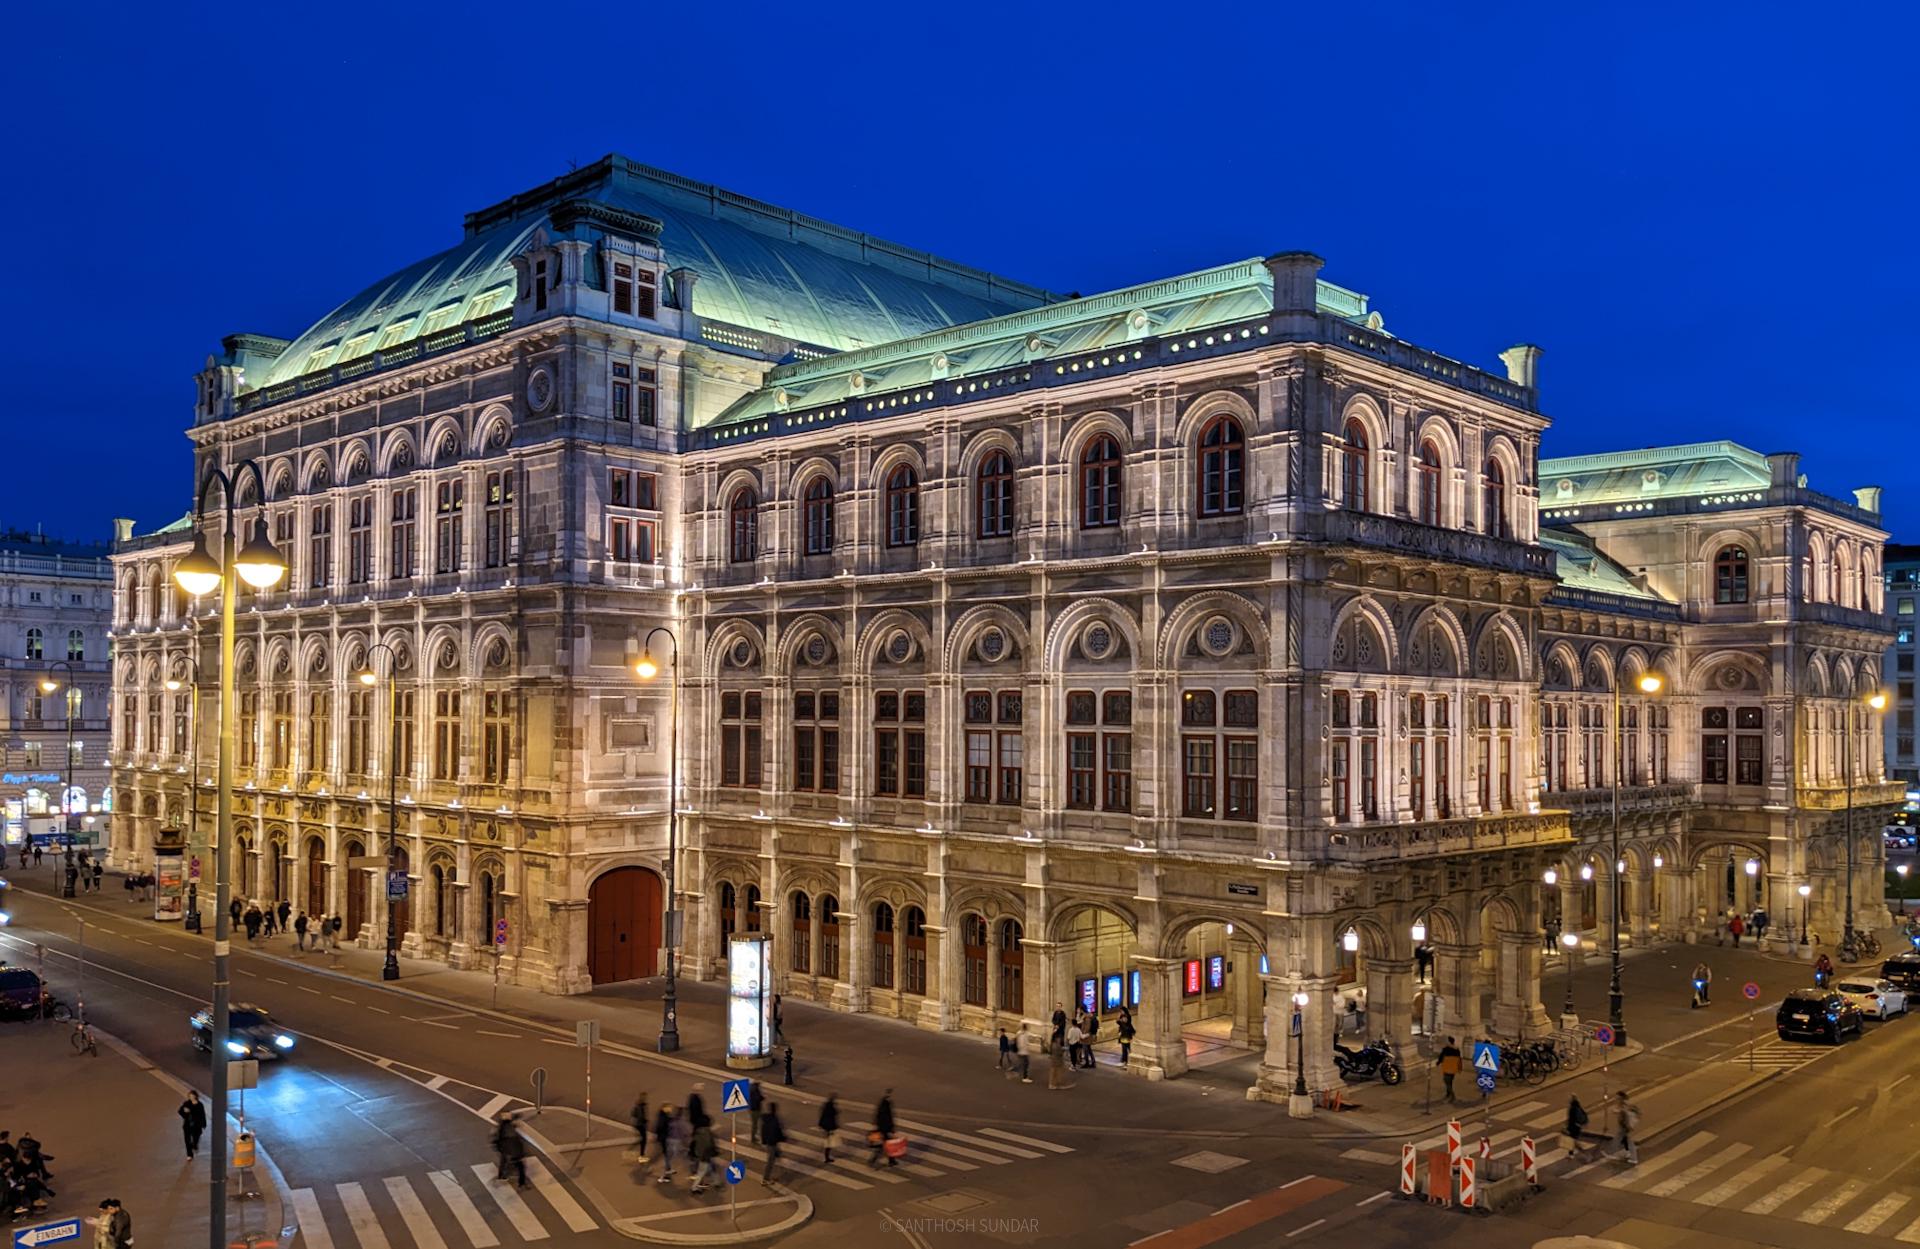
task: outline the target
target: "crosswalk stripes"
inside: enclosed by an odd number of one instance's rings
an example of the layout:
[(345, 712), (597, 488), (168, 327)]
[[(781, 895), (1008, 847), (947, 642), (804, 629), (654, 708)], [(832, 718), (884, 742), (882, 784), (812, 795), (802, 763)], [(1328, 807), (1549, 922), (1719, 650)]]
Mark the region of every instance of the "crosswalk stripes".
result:
[(593, 1230), (599, 1225), (540, 1159), (530, 1157), (527, 1161), (529, 1176), (535, 1187), (560, 1216), (571, 1232), (579, 1233)]
[(1761, 1159), (1743, 1168), (1721, 1183), (1703, 1193), (1697, 1195), (1692, 1199), (1698, 1204), (1718, 1207), (1728, 1205), (1736, 1195), (1760, 1182), (1767, 1176), (1788, 1162), (1787, 1153), (1780, 1152)]
[(516, 1188), (495, 1178), (490, 1174), (496, 1164), (475, 1163), (471, 1169), (486, 1191), (524, 1240), (541, 1240), (549, 1238), (547, 1231), (520, 1196)]
[(358, 1182), (345, 1182), (335, 1187), (346, 1210), (351, 1228), (361, 1249), (392, 1249), (362, 1187)]
[(1826, 1177), (1827, 1173), (1820, 1168), (1807, 1168), (1794, 1177), (1787, 1180), (1745, 1207), (1745, 1213), (1760, 1215), (1769, 1214), (1805, 1190)]
[(1856, 1178), (1846, 1181), (1826, 1196), (1795, 1216), (1797, 1221), (1813, 1224), (1821, 1224), (1834, 1215), (1867, 1187), (1867, 1180)]
[(1863, 1212), (1845, 1225), (1845, 1231), (1861, 1234), (1872, 1234), (1891, 1219), (1910, 1203), (1911, 1198), (1905, 1194), (1893, 1193), (1883, 1197), (1867, 1210)]
[(1751, 1151), (1751, 1145), (1744, 1142), (1734, 1142), (1723, 1151), (1655, 1185), (1646, 1191), (1652, 1196), (1669, 1197), (1687, 1190), (1729, 1162), (1742, 1157)]
[(290, 1198), (294, 1208), (295, 1217), (307, 1249), (335, 1249), (314, 1191), (309, 1187), (291, 1191)]
[(1920, 1218), (1917, 1218), (1895, 1235), (1895, 1239), (1903, 1243), (1920, 1243)]
[(471, 1245), (478, 1249), (490, 1249), (500, 1243), (453, 1173), (444, 1169), (430, 1173), (429, 1179), (445, 1205), (454, 1216)]
[(445, 1242), (434, 1225), (424, 1205), (404, 1177), (391, 1176), (384, 1179), (389, 1196), (405, 1223), (414, 1249), (446, 1249)]
[(1615, 1189), (1626, 1188), (1664, 1171), (1700, 1149), (1713, 1139), (1713, 1133), (1700, 1132), (1654, 1158), (1645, 1161), (1639, 1166), (1601, 1181), (1600, 1187)]

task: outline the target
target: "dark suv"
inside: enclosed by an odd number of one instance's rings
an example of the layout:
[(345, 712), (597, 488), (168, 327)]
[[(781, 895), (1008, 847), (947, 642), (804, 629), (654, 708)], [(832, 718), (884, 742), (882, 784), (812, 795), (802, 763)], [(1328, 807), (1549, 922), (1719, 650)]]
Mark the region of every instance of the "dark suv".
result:
[(1910, 995), (1920, 993), (1920, 955), (1902, 955), (1885, 960), (1880, 971), (1880, 977), (1907, 991)]
[(1834, 990), (1810, 988), (1788, 993), (1779, 1007), (1776, 1019), (1778, 1035), (1783, 1039), (1802, 1037), (1826, 1040), (1838, 1045), (1845, 1033), (1860, 1034), (1863, 1030), (1863, 1015)]

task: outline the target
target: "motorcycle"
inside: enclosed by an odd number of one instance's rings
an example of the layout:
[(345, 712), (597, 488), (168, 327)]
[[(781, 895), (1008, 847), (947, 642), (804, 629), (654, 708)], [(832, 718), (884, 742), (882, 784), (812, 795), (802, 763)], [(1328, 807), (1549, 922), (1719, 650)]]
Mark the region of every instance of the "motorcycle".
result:
[(1343, 1080), (1350, 1082), (1379, 1078), (1383, 1083), (1390, 1086), (1399, 1084), (1404, 1076), (1394, 1056), (1390, 1042), (1383, 1038), (1371, 1042), (1357, 1050), (1335, 1043), (1334, 1060)]

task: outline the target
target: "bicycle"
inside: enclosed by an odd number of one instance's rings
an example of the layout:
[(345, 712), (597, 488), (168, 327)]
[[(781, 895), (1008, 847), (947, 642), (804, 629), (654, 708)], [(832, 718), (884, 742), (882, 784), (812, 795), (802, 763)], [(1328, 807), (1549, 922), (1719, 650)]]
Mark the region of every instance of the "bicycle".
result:
[(83, 1021), (77, 1023), (70, 1036), (71, 1043), (77, 1054), (89, 1054), (97, 1058), (99, 1054), (96, 1038), (90, 1025)]

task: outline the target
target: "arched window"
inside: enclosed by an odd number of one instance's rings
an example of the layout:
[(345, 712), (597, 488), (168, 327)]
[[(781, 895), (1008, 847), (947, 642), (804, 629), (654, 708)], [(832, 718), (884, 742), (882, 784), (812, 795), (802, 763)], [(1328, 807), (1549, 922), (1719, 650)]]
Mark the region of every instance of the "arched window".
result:
[(875, 905), (873, 913), (872, 971), (871, 980), (872, 987), (890, 989), (894, 987), (894, 941), (895, 915), (892, 907), (884, 901)]
[(1024, 954), (1022, 926), (1017, 920), (1004, 919), (999, 926), (1000, 992), (998, 1005), (1000, 1010), (1017, 1015), (1023, 1010), (1023, 970)]
[(1011, 534), (1013, 526), (1014, 477), (1011, 459), (1004, 451), (994, 451), (985, 458), (980, 467), (977, 480), (978, 535), (983, 538), (1005, 537)]
[(909, 546), (918, 543), (919, 485), (917, 475), (911, 467), (903, 464), (893, 469), (887, 478), (885, 488), (886, 542), (889, 547)]
[(1081, 456), (1080, 486), (1081, 528), (1093, 528), (1118, 526), (1121, 514), (1122, 458), (1119, 445), (1113, 437), (1102, 434), (1089, 441)]
[(761, 932), (761, 891), (757, 885), (748, 885), (745, 894), (745, 905), (746, 911), (743, 924), (744, 931), (751, 933)]
[(1482, 520), (1482, 530), (1487, 536), (1511, 537), (1508, 512), (1504, 472), (1497, 460), (1489, 457), (1483, 469), (1482, 494), (1483, 513)]
[(1344, 426), (1341, 453), (1341, 485), (1343, 505), (1350, 510), (1367, 511), (1369, 504), (1368, 494), (1370, 441), (1364, 424), (1358, 418), (1349, 418)]
[(812, 908), (810, 896), (803, 891), (794, 891), (790, 901), (792, 935), (790, 945), (790, 971), (801, 974), (808, 974), (811, 966), (811, 924)]
[(67, 659), (71, 661), (83, 661), (85, 657), (85, 644), (83, 631), (77, 629), (70, 629), (67, 638)]
[(832, 550), (834, 536), (833, 519), (833, 486), (825, 475), (814, 477), (804, 492), (803, 509), (805, 553), (809, 555), (827, 554)]
[(43, 634), (41, 629), (34, 627), (27, 630), (25, 636), (24, 658), (31, 660), (44, 659), (44, 651)]
[(730, 938), (737, 930), (737, 916), (736, 912), (737, 894), (735, 886), (731, 883), (722, 883), (720, 891), (720, 933), (722, 957), (728, 948)]
[(1436, 526), (1440, 524), (1440, 501), (1442, 477), (1440, 456), (1434, 443), (1429, 440), (1422, 442), (1416, 464), (1416, 497), (1417, 519), (1424, 524)]
[(1718, 604), (1745, 603), (1749, 601), (1749, 558), (1743, 547), (1732, 545), (1720, 548), (1714, 559), (1714, 601)]
[(829, 979), (837, 979), (840, 974), (840, 923), (838, 898), (828, 893), (819, 899), (821, 937), (819, 974)]
[(903, 980), (902, 987), (905, 992), (924, 996), (927, 991), (927, 949), (924, 911), (919, 906), (908, 906), (902, 914), (903, 942)]
[(962, 917), (961, 940), (963, 958), (962, 1003), (984, 1007), (987, 1003), (987, 960), (988, 928), (985, 920), (977, 913), (968, 913)]
[(749, 487), (741, 487), (733, 496), (729, 507), (730, 561), (736, 563), (751, 563), (757, 558), (758, 516), (758, 500), (755, 491)]
[(1244, 438), (1239, 421), (1223, 415), (1211, 422), (1201, 433), (1199, 464), (1199, 514), (1204, 517), (1241, 513), (1244, 503)]

